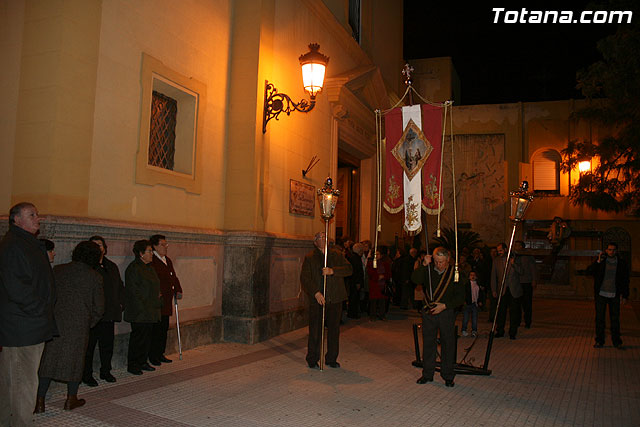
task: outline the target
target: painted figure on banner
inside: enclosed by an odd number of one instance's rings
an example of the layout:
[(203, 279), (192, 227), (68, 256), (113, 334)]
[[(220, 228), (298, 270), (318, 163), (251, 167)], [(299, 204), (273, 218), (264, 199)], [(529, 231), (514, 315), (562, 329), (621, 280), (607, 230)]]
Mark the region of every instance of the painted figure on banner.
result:
[(398, 161), (404, 170), (407, 176), (411, 180), (419, 172), (433, 150), (431, 143), (427, 139), (420, 128), (415, 124), (413, 120), (409, 120), (402, 136), (393, 149), (392, 152), (394, 156)]

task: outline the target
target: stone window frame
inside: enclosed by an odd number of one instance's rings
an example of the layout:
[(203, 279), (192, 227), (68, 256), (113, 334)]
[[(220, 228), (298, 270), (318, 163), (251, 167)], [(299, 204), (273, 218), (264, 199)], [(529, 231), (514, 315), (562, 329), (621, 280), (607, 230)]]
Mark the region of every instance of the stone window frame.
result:
[[(202, 168), (202, 133), (206, 100), (206, 85), (196, 80), (185, 76), (169, 68), (157, 59), (143, 52), (141, 76), (142, 96), (141, 104), (139, 144), (136, 159), (136, 183), (154, 186), (160, 184), (184, 189), (186, 192), (201, 194), (203, 173)], [(186, 138), (176, 138), (176, 155), (183, 154), (188, 157), (185, 161), (187, 165), (179, 169), (184, 171), (166, 169), (148, 164), (151, 106), (153, 90), (159, 83), (165, 87), (170, 87), (174, 91), (173, 95), (187, 99), (192, 96), (195, 100), (195, 104), (188, 107), (193, 110), (187, 115), (189, 124), (193, 118), (193, 128)], [(180, 105), (179, 103), (178, 121), (180, 121)], [(190, 159), (191, 167), (187, 166)]]

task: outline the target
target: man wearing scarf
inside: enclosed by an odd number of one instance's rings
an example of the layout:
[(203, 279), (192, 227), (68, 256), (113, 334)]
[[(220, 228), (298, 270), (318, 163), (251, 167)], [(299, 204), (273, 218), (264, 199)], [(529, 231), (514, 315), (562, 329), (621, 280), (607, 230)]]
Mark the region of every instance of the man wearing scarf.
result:
[(441, 352), (441, 376), (445, 381), (446, 387), (454, 387), (454, 371), (456, 338), (455, 337), (455, 309), (461, 306), (465, 300), (465, 285), (461, 277), (459, 282), (454, 282), (454, 268), (449, 264), (450, 252), (445, 247), (437, 247), (433, 252), (433, 256), (426, 255), (421, 266), (414, 270), (411, 280), (417, 284), (421, 284), (425, 292), (427, 303), (422, 312), (423, 356), (423, 368), (422, 375), (417, 381), (418, 385), (432, 382), (435, 370), (438, 332), (440, 332)]

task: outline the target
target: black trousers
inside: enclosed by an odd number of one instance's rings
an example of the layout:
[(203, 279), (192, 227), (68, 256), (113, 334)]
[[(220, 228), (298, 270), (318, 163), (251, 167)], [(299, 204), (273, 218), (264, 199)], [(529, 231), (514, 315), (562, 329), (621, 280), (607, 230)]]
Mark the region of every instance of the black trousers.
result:
[(530, 327), (532, 322), (532, 302), (533, 290), (532, 283), (522, 283), (521, 285), (523, 289), (522, 304), (522, 309), (524, 317), (524, 322), (526, 327)]
[(161, 320), (153, 325), (151, 341), (149, 353), (149, 360), (158, 361), (164, 354), (166, 349), (167, 335), (168, 330), (169, 326), (169, 315), (161, 315)]
[[(327, 330), (327, 351), (325, 357), (325, 363), (336, 363), (339, 351), (339, 329), (342, 310), (342, 302), (326, 304), (325, 317), (325, 326)], [(311, 364), (316, 363), (320, 360), (321, 354), (322, 307), (321, 305), (316, 302), (314, 298), (311, 302), (309, 309), (309, 326), (308, 349), (306, 361)]]
[(347, 314), (349, 318), (360, 318), (360, 291), (355, 284), (350, 284), (349, 288), (348, 303), (348, 309)]
[(109, 374), (112, 368), (111, 362), (113, 354), (114, 342), (114, 321), (101, 321), (90, 329), (88, 344), (85, 356), (83, 378), (91, 377), (93, 372), (93, 361), (96, 344), (98, 344), (101, 365), (100, 370), (100, 374)]
[(609, 298), (598, 295), (595, 295), (596, 323), (596, 342), (600, 344), (604, 344), (605, 338), (605, 317), (607, 304), (609, 307), (610, 323), (610, 327), (612, 343), (617, 346), (622, 344), (620, 333), (620, 297)]
[(435, 315), (422, 312), (423, 355), (423, 365), (422, 376), (426, 378), (433, 378), (435, 372), (438, 330), (440, 334), (441, 354), (441, 377), (446, 381), (453, 380), (455, 376), (454, 368), (456, 351), (455, 320), (456, 315), (454, 309), (446, 309), (442, 312)]
[(145, 323), (133, 322), (131, 325), (131, 329), (128, 352), (128, 369), (134, 370), (139, 369), (146, 363), (149, 352), (153, 327), (154, 323)]
[(496, 324), (496, 333), (499, 335), (503, 335), (505, 331), (505, 327), (507, 310), (509, 310), (510, 323), (509, 324), (509, 335), (514, 338), (517, 334), (518, 327), (521, 321), (521, 297), (515, 298), (511, 295), (510, 291), (507, 287), (506, 293), (502, 297), (499, 308), (498, 308)]

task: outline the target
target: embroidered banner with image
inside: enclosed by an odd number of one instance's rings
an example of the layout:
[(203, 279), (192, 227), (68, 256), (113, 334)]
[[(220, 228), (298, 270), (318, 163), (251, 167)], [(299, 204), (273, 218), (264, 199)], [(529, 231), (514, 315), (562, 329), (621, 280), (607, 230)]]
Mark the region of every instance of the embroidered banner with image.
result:
[(420, 204), (428, 214), (437, 214), (442, 207), (439, 195), (440, 163), (442, 131), (442, 108), (428, 105), (416, 105), (405, 107), (398, 107), (385, 115), (386, 155), (386, 171), (384, 208), (392, 214), (405, 210), (404, 229), (410, 234), (418, 234), (422, 229), (420, 210)]

